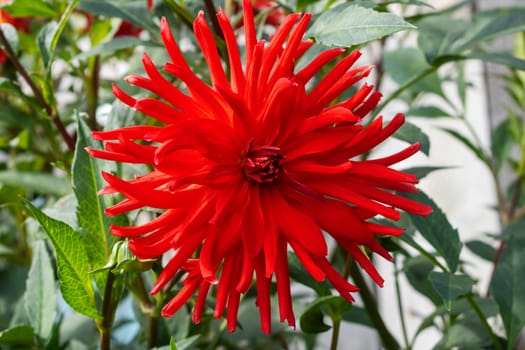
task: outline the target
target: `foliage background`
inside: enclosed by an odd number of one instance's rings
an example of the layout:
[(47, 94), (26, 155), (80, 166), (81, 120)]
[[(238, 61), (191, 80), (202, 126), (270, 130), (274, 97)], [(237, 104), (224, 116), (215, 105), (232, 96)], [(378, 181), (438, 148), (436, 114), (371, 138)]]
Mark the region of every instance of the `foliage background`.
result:
[[(96, 196), (102, 184), (99, 173), (102, 168), (123, 173), (141, 171), (95, 161), (84, 152), (85, 147), (99, 147), (89, 136), (92, 129), (122, 127), (145, 119), (113, 99), (109, 85), (132, 72), (141, 72), (140, 57), (145, 48), (157, 63), (166, 60), (159, 43), (158, 20), (164, 14), (187, 47), (196, 47), (188, 24), (209, 1), (155, 1), (151, 13), (143, 0), (20, 0), (0, 2), (1, 9), (16, 18), (30, 18), (28, 28), (3, 19), (1, 44), (7, 58), (0, 68), (0, 348), (75, 349), (103, 348), (111, 341), (111, 349), (184, 348), (322, 348), (326, 338), (333, 349), (353, 343), (345, 333), (337, 337), (342, 323), (358, 324), (372, 330), (385, 348), (486, 349), (524, 348), (518, 337), (525, 323), (525, 202), (523, 182), (525, 171), (525, 8), (521, 6), (481, 10), (474, 1), (452, 1), (435, 9), (428, 0), (360, 1), (301, 0), (281, 2), (258, 13), (261, 32), (272, 30), (271, 24), (262, 25), (277, 7), (287, 12), (304, 10), (314, 13), (314, 22), (308, 33), (321, 45), (359, 48), (367, 54), (360, 60), (376, 64), (376, 74), (371, 80), (385, 95), (375, 114), (393, 115), (390, 110), (405, 111), (410, 121), (397, 136), (400, 141), (421, 141), (424, 154), (440, 154), (441, 144), (431, 143), (423, 130), (452, 137), (443, 139), (471, 153), (479, 167), (491, 175), (490, 187), (449, 188), (459, 208), (473, 189), (494, 206), (468, 215), (493, 215), (498, 219), (489, 227), (476, 227), (477, 237), (467, 239), (451, 225), (443, 211), (424, 193), (410, 195), (435, 207), (429, 218), (406, 215), (401, 224), (409, 227), (405, 236), (384, 241), (396, 258), (392, 273), (384, 276), (394, 292), (387, 294), (369, 289), (356, 268), (347, 271), (362, 290), (360, 302), (351, 307), (326, 286), (309, 280), (292, 254), (290, 258), (296, 293), (295, 308), (300, 320), (297, 331), (276, 323), (271, 337), (261, 336), (252, 295), (243, 299), (240, 322), (243, 329), (229, 335), (222, 322), (209, 315), (198, 327), (190, 323), (188, 311), (183, 309), (172, 319), (159, 318), (159, 311), (167, 295), (151, 298), (146, 292), (154, 280), (158, 262), (138, 262), (130, 253), (125, 242), (116, 242), (107, 232), (108, 219), (101, 213), (109, 199)], [(483, 131), (467, 117), (481, 71), (472, 73), (470, 62), (495, 63), (503, 67), (499, 80), (508, 98), (497, 126)], [(425, 181), (437, 176), (445, 182), (457, 176), (452, 167), (461, 167), (452, 154), (433, 164), (423, 157), (409, 169)], [(426, 307), (407, 327), (407, 293), (425, 301)], [(332, 261), (341, 272), (348, 266), (345, 253), (334, 247)], [(493, 42), (511, 37), (515, 44), (512, 52), (495, 51)], [(185, 52), (196, 71), (202, 70), (203, 61), (197, 51)], [(122, 22), (128, 22), (144, 31), (117, 35)], [(438, 336), (437, 342), (428, 345), (425, 336), (431, 328)], [(399, 337), (390, 331), (400, 325)], [(379, 314), (377, 299), (385, 306)], [(233, 5), (216, 2), (212, 7)], [(110, 280), (110, 293), (104, 288)], [(485, 275), (479, 266), (488, 267)]]

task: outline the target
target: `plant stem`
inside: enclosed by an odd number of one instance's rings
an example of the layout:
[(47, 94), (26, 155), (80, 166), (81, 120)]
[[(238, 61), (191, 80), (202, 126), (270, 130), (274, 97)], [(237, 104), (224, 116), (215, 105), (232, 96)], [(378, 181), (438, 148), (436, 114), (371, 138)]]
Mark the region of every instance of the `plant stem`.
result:
[(150, 314), (147, 319), (147, 349), (151, 349), (157, 346), (157, 336), (158, 330), (159, 320), (158, 316), (152, 315)]
[(212, 0), (204, 0), (204, 2), (205, 8), (212, 25), (213, 30), (216, 36), (224, 40), (224, 38), (220, 25), (216, 16), (217, 11), (214, 4)]
[(24, 79), (32, 91), (36, 99), (45, 112), (51, 119), (55, 125), (70, 151), (74, 153), (75, 147), (75, 140), (67, 131), (59, 116), (57, 111), (45, 100), (44, 96), (33, 80), (18, 59), (0, 26), (0, 41), (4, 47), (4, 51), (7, 56), (23, 79)]
[(337, 350), (338, 344), (339, 335), (340, 331), (341, 320), (337, 318), (332, 318), (333, 322), (333, 326), (332, 333), (331, 341), (330, 350)]
[(490, 336), (494, 346), (496, 350), (503, 350), (501, 344), (496, 336), (493, 331), (491, 327), (488, 323), (485, 316), (475, 301), (472, 295), (470, 294), (465, 297), (479, 318), (482, 324), (487, 331)]
[(356, 285), (360, 290), (359, 292), (367, 312), (375, 328), (378, 332), (383, 345), (386, 350), (398, 350), (400, 347), (396, 340), (388, 330), (378, 310), (376, 301), (365, 281), (357, 264), (353, 264), (351, 268), (350, 273)]
[(394, 268), (395, 270), (394, 274), (394, 278), (396, 294), (397, 303), (403, 335), (403, 339), (407, 350), (411, 349), (410, 343), (408, 339), (408, 335), (405, 317), (404, 316), (404, 311), (403, 304), (401, 296), (401, 290), (399, 280), (399, 274), (400, 272), (398, 268), (398, 255), (394, 253)]
[(98, 94), (100, 82), (100, 77), (99, 73), (100, 69), (100, 56), (96, 55), (91, 59), (89, 63), (90, 68), (90, 73), (87, 78), (87, 100), (88, 104), (87, 108), (88, 120), (88, 125), (91, 130), (98, 130), (98, 124), (96, 118), (96, 112), (98, 105), (99, 96)]
[(110, 341), (111, 339), (111, 329), (113, 324), (114, 314), (115, 309), (113, 303), (112, 299), (112, 295), (113, 285), (115, 281), (115, 275), (110, 271), (108, 271), (104, 293), (104, 296), (102, 308), (102, 319), (99, 324), (97, 324), (100, 334), (100, 350), (111, 350), (111, 345)]

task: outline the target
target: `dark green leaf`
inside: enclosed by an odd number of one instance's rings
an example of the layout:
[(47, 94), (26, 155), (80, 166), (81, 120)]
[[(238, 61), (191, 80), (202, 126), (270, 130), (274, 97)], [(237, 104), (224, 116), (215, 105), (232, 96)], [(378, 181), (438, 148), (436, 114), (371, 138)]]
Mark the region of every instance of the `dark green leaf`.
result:
[(158, 33), (158, 26), (153, 22), (152, 17), (146, 9), (145, 2), (140, 1), (116, 0), (83, 0), (78, 4), (77, 8), (91, 13), (97, 15), (108, 17), (118, 17), (137, 26), (145, 29), (153, 33)]
[(418, 141), (421, 146), (421, 151), (427, 155), (429, 154), (430, 142), (428, 136), (418, 127), (406, 121), (401, 128), (397, 130), (397, 131), (394, 135), (394, 137), (412, 144)]
[(522, 217), (522, 218), (513, 222), (507, 226), (501, 235), (502, 240), (503, 239), (508, 239), (513, 236), (521, 239), (525, 237), (525, 217)]
[[(428, 280), (428, 276), (435, 266), (432, 261), (423, 255), (418, 255), (406, 259), (404, 263), (402, 271), (405, 273), (405, 276), (412, 287), (417, 291), (437, 305), (441, 304), (441, 300)], [(406, 235), (402, 235), (404, 241), (406, 239)]]
[(368, 312), (363, 308), (358, 306), (353, 305), (351, 309), (343, 313), (343, 320), (347, 322), (358, 324), (372, 328), (374, 328), (375, 327), (369, 316)]
[(369, 9), (363, 7), (350, 4), (342, 4), (322, 13), (315, 21), (306, 34), (307, 37), (314, 37), (317, 42), (328, 46), (349, 47), (375, 40), (402, 30), (415, 29), (415, 27), (398, 16), (388, 13), (382, 13)]
[(480, 240), (472, 240), (465, 243), (468, 249), (478, 256), (488, 261), (492, 262), (494, 258), (496, 251), (496, 249), (490, 245)]
[(0, 183), (1, 183), (11, 186), (19, 187), (42, 194), (50, 194), (60, 196), (70, 193), (71, 188), (68, 180), (58, 176), (45, 173), (22, 172), (18, 171), (7, 170), (5, 171), (0, 171)]
[(4, 330), (0, 332), (0, 344), (5, 344), (13, 346), (29, 346), (33, 345), (34, 341), (34, 332), (32, 327), (26, 326), (20, 325), (22, 326), (16, 326), (12, 328)]
[[(0, 23), (0, 28), (2, 31), (9, 45), (16, 54), (17, 50), (18, 52), (19, 40), (16, 28), (12, 25), (8, 23)], [(0, 47), (2, 46), (0, 43)]]
[[(401, 85), (411, 80), (431, 68), (425, 59), (423, 52), (417, 48), (401, 48), (394, 51), (384, 52), (384, 64), (385, 70), (392, 78), (395, 82)], [(424, 78), (410, 86), (409, 90), (414, 93), (427, 92), (433, 93), (440, 96), (444, 96), (441, 86), (441, 81), (437, 73), (433, 72)]]
[[(109, 255), (110, 244), (113, 240), (109, 232), (109, 221), (107, 217), (103, 212), (104, 208), (103, 198), (97, 195), (98, 190), (103, 187), (103, 181), (100, 174), (101, 172), (97, 160), (90, 156), (85, 149), (86, 147), (99, 148), (102, 146), (90, 137), (90, 132), (84, 121), (77, 116), (77, 127), (78, 133), (72, 169), (72, 175), (73, 189), (78, 202), (77, 211), (77, 216), (78, 222), (91, 264), (91, 269), (94, 270), (101, 268), (106, 262)], [(96, 278), (97, 285), (102, 291), (105, 281), (105, 274), (99, 274)]]
[(511, 135), (511, 119), (507, 119), (498, 125), (498, 127), (492, 132), (491, 139), (491, 149), (493, 157), (496, 162), (496, 167), (499, 171), (507, 160), (510, 153), (514, 144), (513, 139)]
[(525, 243), (525, 236), (511, 235), (505, 246), (499, 262), (495, 270), (491, 283), (491, 288), (493, 296), (499, 306), (509, 343), (509, 349), (513, 348), (518, 336), (525, 325), (525, 260), (523, 254)]
[(91, 56), (103, 54), (111, 54), (118, 50), (130, 48), (140, 46), (160, 46), (157, 44), (149, 40), (147, 41), (134, 37), (117, 37), (109, 41), (96, 46), (74, 57), (74, 59), (83, 59)]
[(325, 324), (323, 320), (324, 315), (329, 315), (332, 319), (343, 320), (343, 314), (351, 309), (352, 305), (339, 296), (324, 296), (318, 298), (307, 306), (300, 318), (300, 324), (301, 330), (307, 333), (320, 333), (329, 330), (331, 327)]
[(419, 33), (418, 40), (418, 46), (423, 52), (428, 63), (433, 64), (437, 61), (438, 57), (449, 56), (457, 54), (458, 53), (452, 50), (452, 44), (464, 35), (465, 29), (468, 25), (466, 21), (454, 18), (448, 14), (443, 15), (428, 17), (418, 22)]
[(62, 222), (52, 219), (30, 203), (26, 201), (26, 207), (34, 218), (38, 221), (45, 231), (53, 245), (56, 254), (58, 275), (60, 283), (60, 289), (65, 300), (72, 308), (78, 312), (95, 319), (102, 319), (97, 309), (95, 299), (93, 287), (89, 273), (89, 263), (85, 245), (79, 234), (73, 230), (70, 226)]
[(464, 319), (466, 320), (461, 320), (453, 324), (445, 333), (443, 337), (440, 341), (434, 348), (434, 350), (465, 349), (482, 349), (491, 343), (491, 338), (481, 323), (474, 319)]
[(444, 214), (441, 210), (427, 195), (422, 192), (405, 194), (406, 197), (421, 203), (432, 207), (433, 212), (426, 217), (408, 213), (412, 222), (421, 234), (436, 250), (445, 260), (448, 266), (452, 272), (456, 271), (458, 265), (460, 252), (462, 247), (457, 230), (453, 228)]
[(465, 57), (471, 59), (477, 59), (481, 60), (485, 62), (489, 62), (504, 65), (510, 68), (514, 69), (523, 70), (525, 71), (525, 60), (521, 59), (505, 53), (500, 53), (489, 52), (485, 53), (471, 53), (466, 55)]
[(425, 177), (431, 173), (435, 171), (449, 169), (450, 167), (429, 166), (427, 167), (414, 167), (406, 169), (401, 170), (406, 173), (413, 174), (419, 180), (423, 179)]
[(485, 162), (486, 158), (482, 149), (477, 146), (471, 141), (466, 137), (457, 131), (452, 129), (446, 128), (441, 128), (441, 129), (462, 143), (474, 153), (478, 158), (484, 162)]
[(44, 241), (38, 240), (33, 243), (33, 259), (26, 283), (26, 291), (24, 301), (27, 314), (30, 315), (29, 320), (37, 335), (44, 340), (50, 337), (53, 325), (57, 312), (57, 296), (56, 292), (54, 270)]
[(470, 293), (474, 282), (471, 278), (465, 275), (455, 275), (443, 272), (432, 271), (429, 275), (429, 279), (434, 288), (443, 300), (448, 310), (450, 310), (451, 302), (460, 296)]
[(423, 105), (425, 106), (420, 106), (414, 107), (410, 109), (406, 112), (406, 115), (409, 116), (429, 118), (434, 118), (453, 117), (448, 113), (444, 111), (440, 108), (435, 106), (429, 105)]

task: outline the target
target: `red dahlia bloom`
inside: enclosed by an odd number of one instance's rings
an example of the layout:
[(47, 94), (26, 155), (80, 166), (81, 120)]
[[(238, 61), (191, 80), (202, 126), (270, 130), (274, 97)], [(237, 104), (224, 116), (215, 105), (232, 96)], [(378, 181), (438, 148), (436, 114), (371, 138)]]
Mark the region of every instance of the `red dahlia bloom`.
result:
[(227, 324), (230, 331), (235, 329), (240, 296), (249, 289), (255, 272), (258, 305), (263, 332), (270, 333), (270, 283), (275, 275), (281, 322), (294, 323), (287, 252), (293, 250), (307, 271), (318, 281), (327, 279), (346, 301), (354, 301), (350, 293), (358, 290), (330, 266), (324, 231), (345, 248), (378, 285), (384, 282), (362, 249), (363, 246), (387, 259), (391, 256), (375, 239), (375, 235), (400, 235), (403, 230), (368, 221), (378, 215), (395, 220), (400, 218), (399, 210), (425, 215), (431, 211), (428, 207), (392, 193), (416, 191), (417, 178), (389, 167), (419, 151), (418, 143), (385, 158), (361, 161), (352, 159), (371, 150), (393, 134), (403, 124), (404, 116), (398, 113), (385, 127), (380, 117), (365, 127), (360, 121), (378, 102), (381, 95), (365, 83), (350, 99), (332, 104), (335, 98), (370, 72), (370, 66), (351, 68), (361, 54), (354, 52), (341, 59), (315, 86), (306, 87), (323, 66), (344, 54), (345, 50), (337, 48), (323, 52), (305, 67), (295, 72), (295, 62), (312, 44), (311, 40), (302, 40), (311, 15), (290, 14), (269, 42), (256, 39), (250, 0), (244, 0), (245, 64), (243, 65), (232, 26), (221, 9), (217, 15), (226, 42), (230, 70), (227, 76), (220, 59), (212, 34), (201, 12), (194, 23), (195, 36), (207, 62), (211, 77), (211, 86), (202, 81), (187, 64), (165, 20), (161, 21), (161, 36), (171, 59), (164, 67), (165, 72), (181, 80), (189, 92), (184, 93), (161, 74), (146, 53), (143, 62), (147, 77), (132, 75), (126, 78), (127, 82), (158, 95), (159, 99), (149, 98), (135, 99), (114, 85), (114, 94), (126, 104), (158, 120), (163, 126), (135, 126), (92, 134), (95, 139), (105, 141), (105, 150), (89, 150), (94, 157), (121, 162), (148, 164), (154, 171), (131, 180), (124, 180), (108, 173), (102, 174), (108, 184), (100, 193), (121, 193), (126, 199), (106, 210), (107, 215), (115, 215), (146, 207), (164, 209), (163, 213), (148, 223), (133, 227), (111, 226), (113, 235), (129, 238), (131, 248), (139, 259), (155, 258), (172, 249), (176, 252), (164, 268), (151, 292), (158, 293), (179, 270), (187, 272), (182, 288), (162, 310), (163, 316), (171, 316), (198, 290), (193, 315), (194, 323), (201, 320), (207, 294), (213, 284), (217, 289), (214, 317), (220, 318), (227, 306)]

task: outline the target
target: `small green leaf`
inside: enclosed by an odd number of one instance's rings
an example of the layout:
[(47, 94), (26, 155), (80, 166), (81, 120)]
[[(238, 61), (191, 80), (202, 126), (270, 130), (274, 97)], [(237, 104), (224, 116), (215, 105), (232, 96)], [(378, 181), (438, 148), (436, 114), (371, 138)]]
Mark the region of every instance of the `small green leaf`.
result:
[(469, 59), (478, 59), (482, 61), (487, 62), (494, 63), (506, 66), (513, 69), (521, 70), (525, 71), (525, 60), (515, 57), (509, 54), (504, 53), (486, 52), (487, 53), (471, 53), (464, 56)]
[(474, 282), (471, 278), (465, 275), (455, 275), (448, 273), (432, 271), (429, 275), (429, 279), (433, 287), (443, 300), (447, 309), (450, 310), (452, 301), (463, 295), (470, 293)]
[[(9, 45), (16, 54), (17, 50), (18, 52), (19, 40), (16, 28), (12, 25), (8, 23), (0, 23), (0, 28), (2, 31)], [(2, 47), (1, 43), (0, 47)]]
[(39, 338), (46, 340), (50, 337), (53, 325), (57, 312), (57, 296), (56, 292), (54, 271), (44, 240), (38, 240), (33, 243), (33, 259), (26, 283), (26, 291), (24, 301), (25, 307), (28, 315), (30, 315), (29, 320)]
[(442, 170), (450, 169), (450, 167), (436, 166), (428, 166), (424, 167), (415, 167), (404, 169), (401, 171), (414, 175), (419, 180), (423, 179), (424, 178), (431, 173), (435, 171)]
[(362, 307), (357, 306), (353, 305), (351, 309), (347, 311), (343, 314), (343, 320), (347, 322), (358, 324), (372, 328), (374, 328), (375, 327), (369, 316), (368, 312)]
[(19, 187), (42, 194), (48, 194), (60, 196), (63, 196), (71, 192), (71, 187), (68, 180), (58, 176), (45, 173), (24, 172), (18, 171), (7, 170), (5, 171), (0, 171), (0, 183), (1, 183), (11, 186)]
[(22, 347), (26, 346), (28, 347), (34, 344), (34, 332), (32, 327), (22, 325), (20, 326), (16, 326), (12, 328), (7, 329), (0, 332), (0, 344), (5, 344), (10, 345), (14, 347)]
[(470, 140), (468, 138), (457, 131), (449, 128), (442, 127), (440, 129), (447, 133), (462, 143), (473, 152), (476, 157), (484, 162), (486, 161), (486, 158), (484, 153), (482, 149), (477, 146)]
[(348, 4), (342, 4), (322, 13), (315, 21), (306, 34), (307, 37), (314, 37), (317, 42), (329, 46), (348, 47), (361, 44), (384, 37), (403, 30), (415, 29), (415, 27), (398, 16), (389, 13), (379, 12), (359, 6)]
[(89, 273), (89, 263), (85, 245), (79, 234), (67, 224), (53, 219), (49, 217), (29, 202), (26, 202), (26, 206), (30, 213), (40, 224), (48, 236), (54, 248), (56, 254), (58, 275), (60, 283), (60, 289), (65, 301), (76, 311), (94, 319), (102, 319), (98, 311), (96, 305), (93, 287)]
[(323, 320), (324, 315), (329, 315), (332, 319), (343, 320), (343, 314), (351, 309), (352, 305), (339, 296), (330, 296), (319, 297), (307, 306), (300, 318), (300, 324), (301, 330), (307, 333), (320, 333), (329, 330), (331, 327), (325, 324)]
[(509, 345), (508, 349), (514, 348), (515, 343), (521, 331), (525, 325), (525, 286), (525, 260), (523, 256), (523, 247), (525, 247), (525, 236), (511, 235), (506, 244), (494, 273), (491, 283), (491, 290), (495, 300), (499, 306), (508, 339)]
[(58, 23), (55, 21), (51, 21), (44, 25), (40, 31), (37, 36), (37, 42), (45, 67), (48, 67), (53, 53), (51, 48), (54, 36), (58, 29)]
[(507, 160), (514, 144), (512, 137), (508, 137), (511, 135), (510, 127), (511, 128), (511, 119), (507, 119), (498, 125), (498, 127), (492, 132), (491, 139), (491, 149), (493, 157), (496, 163), (496, 167), (499, 171)]
[(457, 270), (459, 261), (459, 257), (462, 245), (457, 230), (453, 228), (449, 221), (441, 210), (427, 195), (422, 192), (404, 194), (404, 196), (421, 203), (431, 206), (433, 210), (431, 214), (425, 217), (408, 213), (412, 222), (421, 234), (436, 250), (445, 260), (452, 273)]
[(452, 117), (449, 113), (444, 111), (440, 108), (435, 106), (429, 105), (422, 105), (424, 106), (419, 106), (409, 109), (406, 113), (407, 116), (421, 117), (428, 118), (445, 118)]
[(486, 346), (491, 345), (491, 339), (485, 328), (475, 319), (463, 319), (454, 323), (445, 333), (443, 337), (438, 344), (434, 347), (434, 350), (465, 349), (486, 349)]
[(490, 245), (480, 240), (472, 240), (465, 243), (465, 244), (469, 250), (478, 256), (488, 261), (492, 262), (496, 253), (496, 249)]
[(452, 17), (450, 14), (442, 14), (444, 15), (430, 16), (418, 22), (419, 33), (418, 40), (418, 46), (423, 52), (428, 63), (433, 64), (441, 57), (452, 56), (459, 53), (452, 50), (452, 46), (458, 39), (464, 35), (465, 28), (469, 25), (466, 21)]
[(406, 121), (401, 128), (394, 134), (394, 137), (412, 144), (418, 141), (421, 147), (421, 151), (427, 155), (429, 154), (430, 146), (430, 141), (427, 135), (418, 127)]

